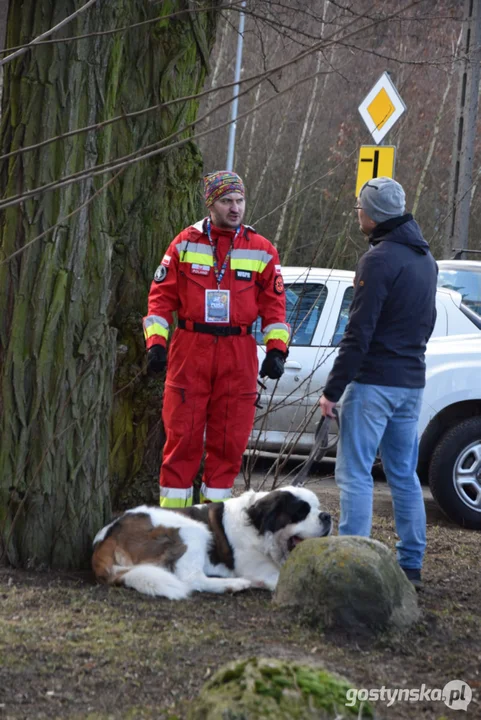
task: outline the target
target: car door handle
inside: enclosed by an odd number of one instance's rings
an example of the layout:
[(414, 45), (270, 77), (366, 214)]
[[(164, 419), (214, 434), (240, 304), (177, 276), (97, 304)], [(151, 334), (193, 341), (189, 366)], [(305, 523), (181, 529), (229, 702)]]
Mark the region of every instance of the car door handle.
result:
[(285, 363), (285, 368), (291, 369), (298, 370), (302, 369), (302, 366), (298, 362), (290, 360), (287, 360)]

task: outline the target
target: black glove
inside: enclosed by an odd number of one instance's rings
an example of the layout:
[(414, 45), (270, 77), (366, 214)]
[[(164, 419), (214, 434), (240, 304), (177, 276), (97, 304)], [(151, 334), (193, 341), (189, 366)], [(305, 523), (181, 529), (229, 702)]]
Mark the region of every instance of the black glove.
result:
[(284, 374), (285, 353), (277, 349), (272, 349), (267, 352), (259, 373), (261, 377), (267, 377), (275, 380), (280, 378)]
[(167, 361), (167, 353), (166, 348), (162, 345), (157, 345), (152, 346), (148, 351), (147, 355), (148, 359), (147, 364), (147, 369), (148, 373), (153, 375), (158, 374), (164, 371), (166, 367)]

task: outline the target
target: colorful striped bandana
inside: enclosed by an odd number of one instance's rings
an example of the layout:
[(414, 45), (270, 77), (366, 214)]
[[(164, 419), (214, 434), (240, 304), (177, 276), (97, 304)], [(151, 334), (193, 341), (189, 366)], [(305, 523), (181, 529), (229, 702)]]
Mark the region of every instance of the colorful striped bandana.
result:
[(209, 207), (224, 195), (228, 193), (239, 193), (245, 196), (245, 189), (242, 179), (235, 173), (227, 171), (217, 171), (207, 174), (204, 178), (204, 194), (206, 206)]

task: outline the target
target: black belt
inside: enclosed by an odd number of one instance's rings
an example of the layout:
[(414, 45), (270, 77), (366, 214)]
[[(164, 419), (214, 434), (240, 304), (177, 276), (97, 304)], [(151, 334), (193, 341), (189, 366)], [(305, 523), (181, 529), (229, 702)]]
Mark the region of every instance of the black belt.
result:
[(252, 335), (252, 325), (240, 327), (240, 326), (215, 325), (199, 323), (183, 319), (178, 319), (178, 327), (181, 329), (202, 333), (225, 337), (229, 336)]

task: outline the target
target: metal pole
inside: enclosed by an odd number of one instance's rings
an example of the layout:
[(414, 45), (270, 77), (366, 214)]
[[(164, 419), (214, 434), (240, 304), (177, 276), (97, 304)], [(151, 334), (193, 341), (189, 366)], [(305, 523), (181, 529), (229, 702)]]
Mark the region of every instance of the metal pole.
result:
[(472, 184), (472, 175), (478, 104), (478, 97), (480, 77), (481, 43), (481, 10), (479, 0), (465, 0), (464, 9), (457, 103), (449, 196), (448, 216), (444, 250), (444, 257), (450, 257), (454, 248), (467, 248)]
[[(239, 18), (238, 38), (235, 69), (235, 74), (233, 92), (234, 97), (231, 108), (231, 122), (229, 130), (228, 147), (226, 168), (229, 172), (233, 170), (236, 132), (238, 108), (238, 94), (240, 87), (240, 80), (242, 65), (243, 37), (245, 21), (245, 14), (241, 10)], [(246, 0), (241, 3), (244, 9), (246, 5)]]

